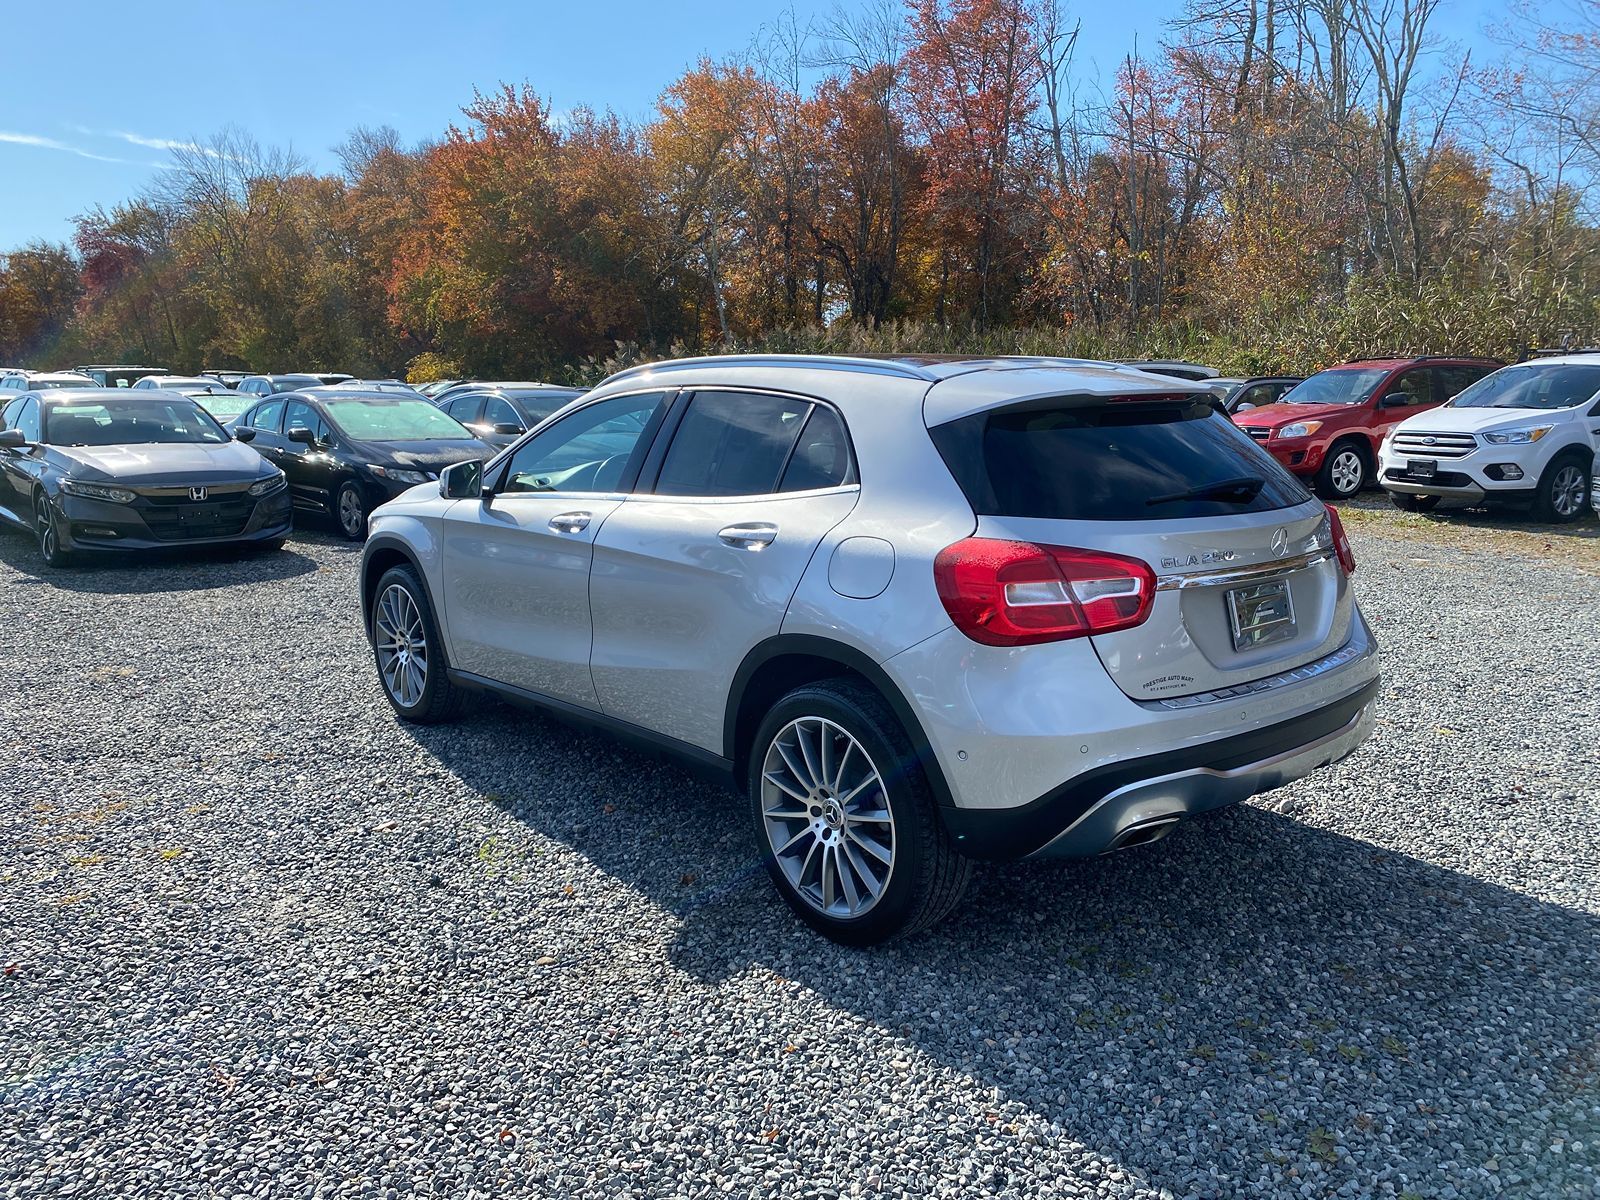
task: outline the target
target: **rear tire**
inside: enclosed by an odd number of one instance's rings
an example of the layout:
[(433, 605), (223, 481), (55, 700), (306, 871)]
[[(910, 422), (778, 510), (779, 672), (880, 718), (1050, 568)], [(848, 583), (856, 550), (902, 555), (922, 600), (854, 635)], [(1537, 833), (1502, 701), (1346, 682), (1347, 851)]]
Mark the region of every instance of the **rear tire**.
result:
[(1425, 513), (1433, 510), (1439, 503), (1441, 497), (1429, 495), (1418, 495), (1391, 491), (1389, 495), (1392, 502), (1400, 510), (1411, 513)]
[(756, 842), (777, 891), (801, 920), (830, 939), (850, 946), (870, 946), (912, 935), (940, 921), (958, 902), (972, 874), (973, 864), (957, 852), (940, 819), (925, 775), (904, 729), (882, 698), (867, 685), (847, 680), (830, 680), (792, 690), (774, 705), (762, 721), (750, 749), (747, 788)]
[(1535, 491), (1533, 514), (1537, 520), (1550, 523), (1571, 523), (1588, 515), (1591, 505), (1591, 466), (1576, 455), (1567, 453), (1556, 457), (1547, 467), (1541, 476)]
[(466, 693), (448, 679), (448, 665), (426, 590), (412, 567), (394, 567), (385, 572), (374, 589), (369, 621), (369, 635), (384, 692), (395, 711), (404, 721), (420, 724), (445, 723), (459, 717)]
[(281, 551), (287, 544), (287, 538), (277, 538), (262, 542), (257, 544), (256, 549), (263, 553), (267, 553)]
[(41, 558), (47, 567), (58, 569), (71, 566), (75, 558), (71, 552), (63, 548), (60, 531), (60, 519), (54, 505), (43, 491), (35, 493), (33, 521), (35, 537)]
[(1331, 446), (1313, 480), (1313, 486), (1319, 496), (1330, 501), (1348, 500), (1359, 494), (1370, 480), (1372, 473), (1369, 454), (1359, 442), (1347, 439)]

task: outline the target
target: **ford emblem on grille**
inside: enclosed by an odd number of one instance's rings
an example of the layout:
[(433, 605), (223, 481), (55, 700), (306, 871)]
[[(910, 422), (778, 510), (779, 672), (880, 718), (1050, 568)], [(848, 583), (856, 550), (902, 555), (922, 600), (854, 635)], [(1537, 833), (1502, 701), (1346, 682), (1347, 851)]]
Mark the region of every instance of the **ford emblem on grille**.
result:
[(198, 502), (206, 500), (208, 495), (208, 488), (201, 486), (188, 488), (188, 493), (190, 500)]
[(1425, 436), (1422, 440), (1425, 445), (1432, 445), (1436, 444), (1438, 439), (1433, 436)]

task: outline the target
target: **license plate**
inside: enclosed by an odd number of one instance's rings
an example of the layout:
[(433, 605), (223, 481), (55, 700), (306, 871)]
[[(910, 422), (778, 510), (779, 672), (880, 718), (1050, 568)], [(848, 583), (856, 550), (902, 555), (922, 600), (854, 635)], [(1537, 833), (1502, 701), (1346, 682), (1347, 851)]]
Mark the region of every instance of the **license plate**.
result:
[(1431, 478), (1437, 474), (1437, 460), (1423, 459), (1408, 459), (1408, 473), (1416, 477)]
[(1288, 581), (1281, 579), (1228, 591), (1228, 600), (1235, 650), (1244, 651), (1293, 638), (1295, 631), (1295, 619)]

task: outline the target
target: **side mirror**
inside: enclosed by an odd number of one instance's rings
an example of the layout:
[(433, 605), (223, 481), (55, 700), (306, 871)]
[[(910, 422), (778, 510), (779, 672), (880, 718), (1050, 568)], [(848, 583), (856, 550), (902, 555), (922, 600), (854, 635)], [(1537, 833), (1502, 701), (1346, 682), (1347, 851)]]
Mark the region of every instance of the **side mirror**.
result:
[(477, 459), (451, 465), (440, 473), (439, 486), (441, 496), (450, 499), (467, 499), (482, 496), (484, 492), (483, 483), (483, 463)]
[(1392, 392), (1383, 396), (1379, 402), (1379, 407), (1385, 408), (1409, 406), (1416, 402), (1410, 393), (1403, 392)]
[(1240, 412), (1252, 411), (1257, 408), (1257, 405), (1248, 402), (1244, 402), (1239, 405), (1235, 411)]
[(315, 446), (315, 434), (311, 429), (303, 427), (297, 427), (287, 431), (285, 436), (289, 441), (311, 446)]
[(19, 449), (25, 447), (28, 443), (26, 437), (20, 429), (6, 429), (0, 431), (0, 448), (7, 449)]
[(233, 436), (235, 440), (244, 443), (248, 443), (254, 440), (257, 434), (257, 430), (249, 426), (243, 426), (236, 428), (233, 432)]
[(520, 435), (526, 431), (520, 424), (505, 422), (500, 422), (493, 425), (493, 432), (498, 435)]

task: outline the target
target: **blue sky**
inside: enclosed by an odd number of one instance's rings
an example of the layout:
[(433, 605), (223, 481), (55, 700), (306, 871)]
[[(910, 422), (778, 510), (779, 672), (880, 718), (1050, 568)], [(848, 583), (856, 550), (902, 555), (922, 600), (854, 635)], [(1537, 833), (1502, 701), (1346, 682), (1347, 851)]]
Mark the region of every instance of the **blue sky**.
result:
[[(701, 55), (717, 57), (746, 48), (757, 30), (793, 6), (802, 20), (831, 11), (835, 0), (698, 0), (690, 4), (645, 0), (591, 0), (586, 4), (491, 0), (453, 6), (404, 0), (381, 4), (251, 0), (74, 0), (39, 3), (11, 0), (0, 40), (30, 65), (12, 74), (0, 98), (0, 251), (34, 238), (67, 239), (74, 213), (127, 198), (147, 182), (169, 155), (165, 144), (208, 135), (236, 123), (267, 144), (292, 146), (319, 168), (335, 165), (331, 149), (356, 125), (392, 124), (408, 143), (436, 135), (457, 116), (475, 88), (527, 81), (559, 109), (586, 103), (638, 118), (647, 115), (661, 89)], [(1182, 0), (1127, 0), (1070, 4), (1083, 26), (1079, 62), (1105, 73), (1134, 45), (1153, 49)], [(1473, 38), (1493, 0), (1444, 0), (1451, 37)]]

